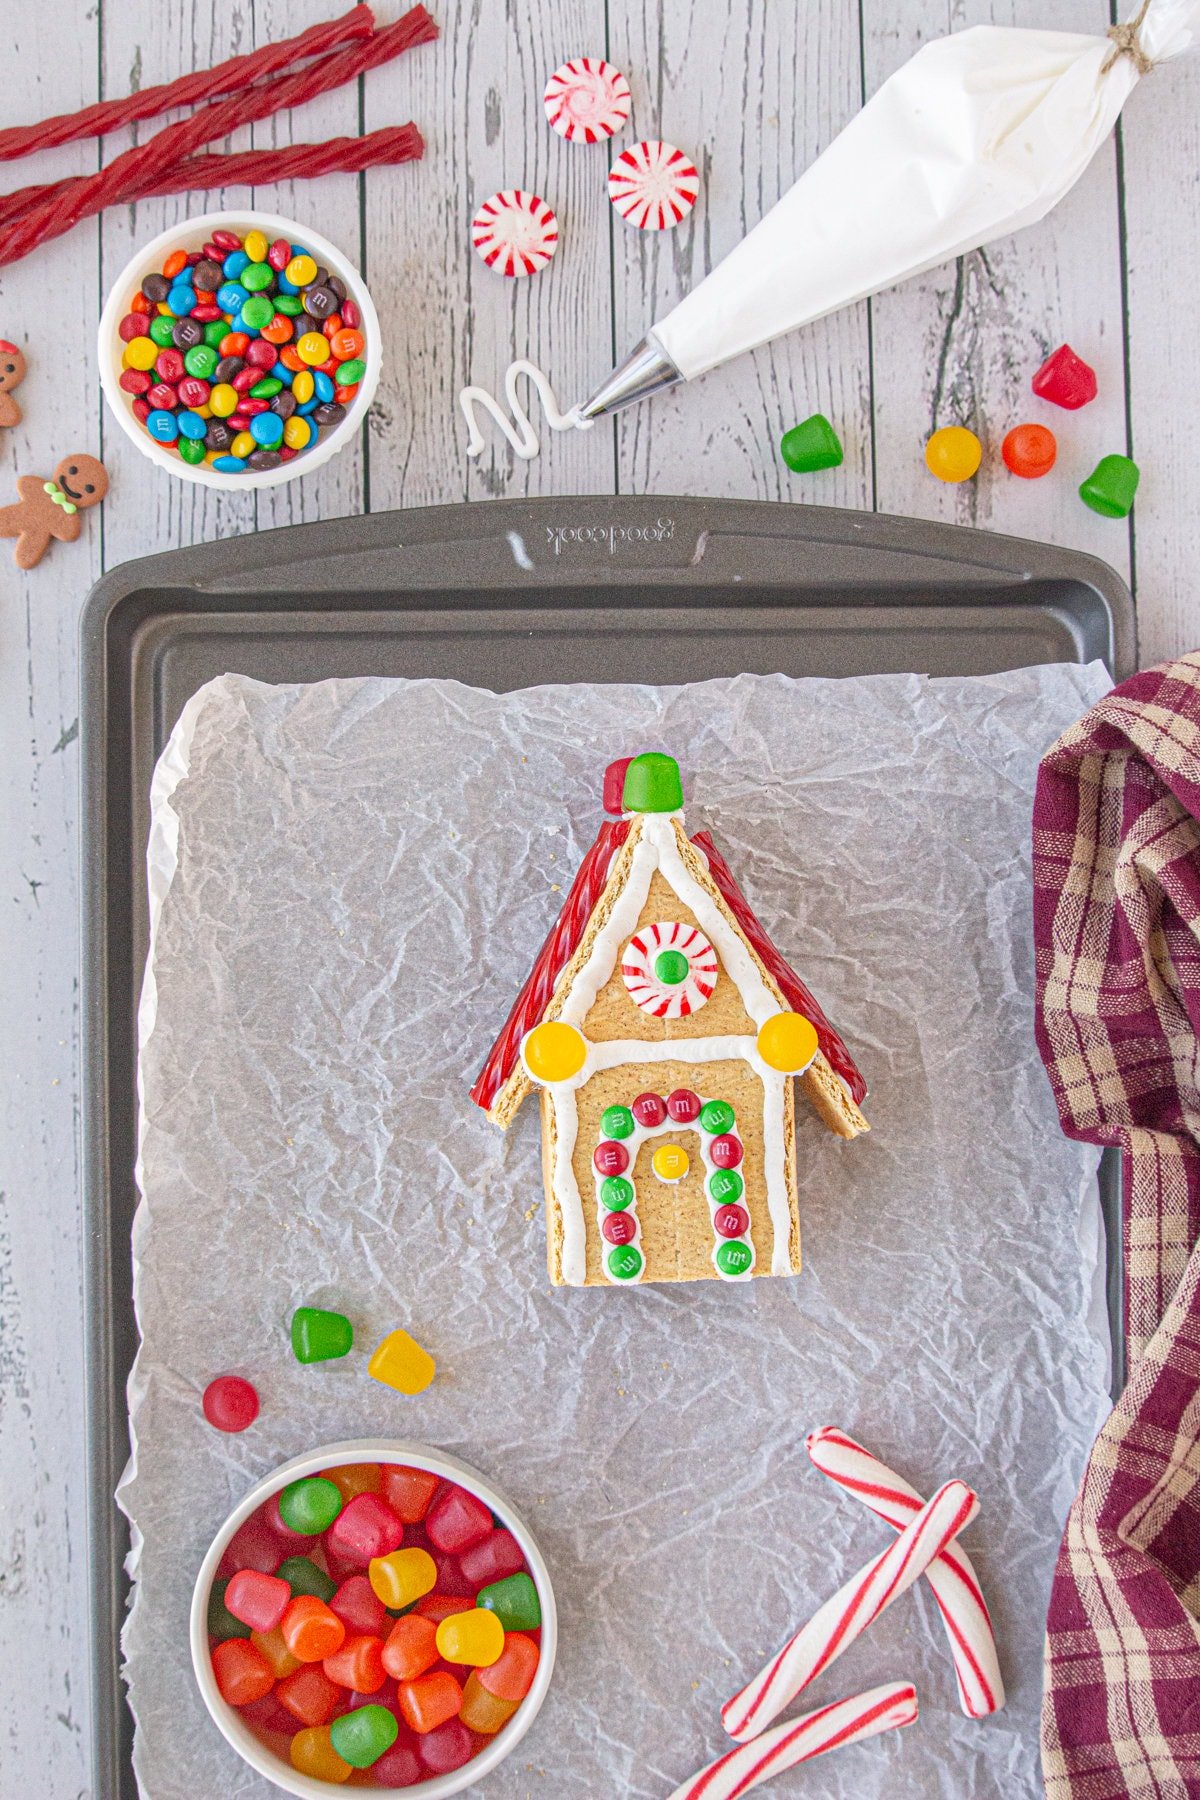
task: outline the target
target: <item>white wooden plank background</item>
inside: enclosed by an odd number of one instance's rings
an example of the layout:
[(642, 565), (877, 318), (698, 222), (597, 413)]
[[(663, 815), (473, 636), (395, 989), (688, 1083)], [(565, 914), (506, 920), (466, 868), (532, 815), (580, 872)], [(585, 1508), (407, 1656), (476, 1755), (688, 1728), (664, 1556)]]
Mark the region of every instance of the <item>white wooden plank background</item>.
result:
[[(241, 134), (246, 144), (316, 138), (416, 118), (430, 146), (423, 165), (223, 197), (306, 219), (365, 263), (387, 340), (386, 372), (365, 440), (314, 475), (263, 495), (214, 496), (153, 471), (102, 415), (91, 344), (104, 291), (136, 244), (200, 206), (181, 197), (113, 211), (0, 274), (0, 333), (30, 347), (22, 426), (0, 435), (0, 492), (72, 449), (102, 449), (114, 479), (103, 517), (25, 576), (0, 552), (1, 915), (0, 1058), (5, 1088), (0, 1159), (0, 1665), (9, 1672), (0, 1741), (0, 1791), (64, 1799), (88, 1793), (79, 1220), (76, 630), (81, 601), (101, 569), (129, 557), (243, 531), (378, 508), (536, 492), (677, 491), (842, 504), (965, 521), (1092, 549), (1129, 575), (1137, 591), (1144, 663), (1193, 647), (1199, 635), (1200, 463), (1194, 445), (1200, 386), (1200, 338), (1189, 322), (1199, 264), (1200, 58), (1157, 73), (1132, 96), (1123, 129), (1060, 209), (1038, 228), (831, 319), (588, 435), (553, 438), (541, 460), (522, 465), (496, 449), (468, 468), (453, 398), (464, 380), (498, 381), (512, 353), (531, 352), (573, 399), (752, 224), (874, 88), (926, 37), (983, 20), (1103, 30), (1108, 0), (801, 0), (781, 7), (746, 0), (534, 0), (501, 9), (478, 0), (437, 0), (443, 40), (299, 112)], [(59, 0), (52, 8), (7, 6), (8, 70), (0, 121), (13, 124), (148, 84), (277, 37), (338, 10), (331, 0)], [(546, 73), (567, 55), (602, 51), (629, 73), (637, 135), (663, 135), (695, 155), (705, 183), (699, 208), (676, 234), (651, 239), (627, 232), (604, 199), (605, 151), (569, 147), (545, 128), (539, 98)], [(487, 192), (518, 183), (545, 193), (561, 216), (563, 247), (549, 274), (522, 284), (495, 279), (466, 250), (466, 220)], [(1026, 383), (1042, 353), (1066, 336), (1099, 368), (1102, 397), (1075, 419), (1038, 406)], [(1077, 503), (1072, 486), (1101, 452), (1130, 448), (1144, 466), (1141, 494), (1129, 524), (1102, 522)], [(816, 408), (835, 419), (848, 449), (844, 468), (828, 476), (791, 477), (774, 453), (780, 430)], [(977, 483), (950, 491), (926, 476), (920, 447), (933, 424), (971, 423), (993, 448)], [(1036, 485), (1009, 479), (993, 446), (1017, 417), (1045, 417), (1059, 428), (1062, 474)], [(12, 167), (12, 184), (92, 168), (131, 141), (128, 135)]]

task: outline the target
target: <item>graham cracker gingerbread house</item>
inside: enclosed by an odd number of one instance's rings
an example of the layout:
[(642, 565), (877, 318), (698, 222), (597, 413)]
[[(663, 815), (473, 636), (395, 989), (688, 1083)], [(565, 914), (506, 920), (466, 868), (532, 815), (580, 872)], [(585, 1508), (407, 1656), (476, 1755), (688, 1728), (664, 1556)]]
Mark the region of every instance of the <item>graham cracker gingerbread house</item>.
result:
[(540, 1088), (549, 1270), (555, 1285), (597, 1285), (792, 1274), (801, 1267), (793, 1077), (826, 1127), (847, 1140), (870, 1129), (859, 1107), (866, 1090), (862, 1076), (815, 1000), (768, 939), (707, 832), (686, 835), (678, 765), (662, 753), (647, 753), (609, 765), (604, 782), (606, 819), (471, 1094), (492, 1120), (506, 1129), (533, 1086)]

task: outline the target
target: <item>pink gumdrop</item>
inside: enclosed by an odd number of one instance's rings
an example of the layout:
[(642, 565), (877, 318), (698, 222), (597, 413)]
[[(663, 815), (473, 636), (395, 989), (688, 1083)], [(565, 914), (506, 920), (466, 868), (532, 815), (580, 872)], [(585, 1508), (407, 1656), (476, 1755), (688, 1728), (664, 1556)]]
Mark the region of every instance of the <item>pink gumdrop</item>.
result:
[(368, 1576), (354, 1575), (343, 1582), (329, 1601), (330, 1608), (346, 1625), (349, 1633), (386, 1637), (391, 1624), (384, 1606), (372, 1589)]
[(261, 1513), (256, 1513), (241, 1526), (231, 1539), (222, 1556), (218, 1571), (218, 1576), (233, 1575), (242, 1570), (254, 1570), (273, 1575), (288, 1553), (288, 1548), (271, 1531)]
[(668, 1096), (666, 1103), (667, 1113), (672, 1120), (678, 1123), (690, 1123), (699, 1117), (701, 1103), (698, 1095), (687, 1089), (678, 1089)]
[(270, 1632), (279, 1624), (291, 1598), (291, 1591), (287, 1581), (261, 1571), (242, 1569), (231, 1578), (225, 1592), (225, 1606), (235, 1618), (259, 1632)]
[(606, 1176), (623, 1174), (629, 1164), (629, 1153), (623, 1144), (614, 1140), (605, 1140), (598, 1145), (593, 1155), (594, 1166), (599, 1173)]
[(462, 1574), (476, 1592), (480, 1588), (519, 1572), (524, 1566), (523, 1553), (513, 1534), (504, 1528), (494, 1530), (478, 1544), (463, 1553), (459, 1560)]
[(307, 1555), (313, 1545), (312, 1535), (295, 1532), (285, 1524), (279, 1509), (279, 1494), (270, 1497), (262, 1509), (262, 1516), (267, 1526), (280, 1542), (286, 1546), (289, 1553), (301, 1553)]
[(420, 1760), (413, 1743), (398, 1740), (392, 1747), (370, 1767), (369, 1775), (372, 1783), (384, 1788), (399, 1789), (416, 1785), (425, 1781), (428, 1772)]
[(350, 1500), (329, 1527), (325, 1539), (327, 1555), (353, 1562), (355, 1568), (364, 1568), (372, 1559), (385, 1556), (400, 1548), (404, 1538), (404, 1526), (395, 1513), (376, 1493), (362, 1493)]
[(430, 1509), (425, 1522), (429, 1538), (436, 1550), (452, 1555), (458, 1555), (478, 1543), (493, 1530), (493, 1522), (490, 1510), (479, 1498), (452, 1484)]
[(420, 1738), (419, 1753), (426, 1770), (432, 1773), (447, 1773), (463, 1766), (474, 1754), (474, 1741), (470, 1732), (460, 1719), (453, 1718)]
[(662, 1097), (655, 1093), (647, 1092), (640, 1095), (633, 1101), (631, 1109), (636, 1122), (644, 1128), (654, 1129), (662, 1125), (667, 1117), (667, 1107)]
[(438, 1572), (435, 1591), (453, 1597), (473, 1597), (482, 1583), (473, 1583), (467, 1579), (457, 1556), (439, 1552), (434, 1550), (434, 1559)]
[(714, 1138), (709, 1145), (709, 1157), (714, 1166), (721, 1169), (731, 1169), (737, 1167), (742, 1161), (744, 1152), (741, 1140), (733, 1134), (723, 1134)]
[(216, 1429), (229, 1433), (238, 1433), (248, 1428), (258, 1415), (259, 1403), (257, 1392), (249, 1382), (239, 1377), (226, 1375), (215, 1378), (205, 1389), (202, 1404), (205, 1417)]

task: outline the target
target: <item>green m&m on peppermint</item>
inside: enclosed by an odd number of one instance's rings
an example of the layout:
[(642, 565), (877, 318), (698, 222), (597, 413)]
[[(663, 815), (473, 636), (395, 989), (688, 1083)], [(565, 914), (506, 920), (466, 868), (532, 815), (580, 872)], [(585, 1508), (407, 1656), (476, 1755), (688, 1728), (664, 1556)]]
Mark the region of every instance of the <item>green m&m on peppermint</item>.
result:
[(736, 1170), (718, 1170), (709, 1177), (708, 1190), (714, 1203), (719, 1205), (737, 1202), (741, 1197), (744, 1190), (744, 1180)]
[(714, 1136), (727, 1133), (735, 1123), (734, 1109), (727, 1103), (719, 1100), (710, 1100), (702, 1106), (699, 1117), (699, 1123), (702, 1130)]
[(677, 986), (686, 980), (690, 972), (690, 966), (687, 956), (680, 951), (673, 949), (666, 949), (659, 952), (654, 963), (654, 973), (657, 980), (667, 986)]
[(753, 1264), (753, 1250), (743, 1239), (722, 1242), (716, 1251), (715, 1260), (716, 1266), (721, 1273), (727, 1276), (736, 1276), (746, 1273)]
[(616, 1281), (627, 1281), (635, 1279), (641, 1272), (644, 1260), (640, 1251), (636, 1246), (630, 1244), (612, 1249), (608, 1254), (606, 1264), (609, 1273)]
[(636, 1127), (632, 1111), (626, 1106), (617, 1104), (605, 1108), (601, 1118), (601, 1129), (605, 1137), (619, 1140), (630, 1137)]

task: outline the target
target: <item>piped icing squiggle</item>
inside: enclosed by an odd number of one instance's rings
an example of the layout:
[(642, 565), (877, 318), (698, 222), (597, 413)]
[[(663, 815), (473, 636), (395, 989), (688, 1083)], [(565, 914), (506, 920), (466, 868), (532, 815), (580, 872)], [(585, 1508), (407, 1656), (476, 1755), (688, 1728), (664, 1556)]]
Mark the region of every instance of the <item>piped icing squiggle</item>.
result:
[(547, 375), (528, 359), (513, 360), (506, 371), (504, 388), (509, 413), (488, 390), (478, 385), (465, 386), (459, 394), (459, 403), (468, 427), (467, 456), (477, 458), (486, 446), (478, 424), (478, 409), (482, 408), (491, 418), (519, 458), (529, 461), (540, 453), (540, 438), (517, 392), (518, 377), (525, 376), (536, 389), (548, 427), (554, 431), (589, 430), (594, 422), (581, 418), (577, 407), (563, 413)]

